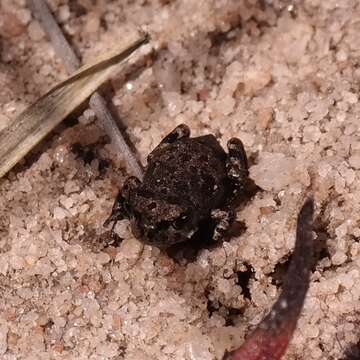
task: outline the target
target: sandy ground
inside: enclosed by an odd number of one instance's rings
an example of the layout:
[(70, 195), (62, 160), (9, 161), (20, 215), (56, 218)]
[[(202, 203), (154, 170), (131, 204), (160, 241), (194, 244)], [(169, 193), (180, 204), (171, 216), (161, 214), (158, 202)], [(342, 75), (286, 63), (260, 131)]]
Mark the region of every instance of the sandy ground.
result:
[[(117, 190), (127, 175), (123, 159), (109, 143), (91, 111), (77, 114), (60, 127), (25, 160), (0, 181), (0, 358), (5, 360), (22, 359), (171, 359), (206, 360), (221, 359), (224, 350), (234, 348), (261, 319), (278, 296), (294, 243), (296, 215), (306, 196), (313, 192), (317, 204), (318, 262), (312, 274), (312, 282), (298, 328), (285, 359), (345, 359), (345, 353), (359, 341), (360, 298), (360, 176), (359, 105), (360, 5), (356, 0), (306, 0), (292, 3), (278, 0), (153, 0), (98, 0), (51, 0), (50, 4), (74, 48), (86, 59), (120, 41), (135, 26), (143, 26), (152, 34), (155, 53), (135, 75), (114, 75), (112, 100), (144, 162), (149, 151), (176, 125), (184, 122), (191, 127), (193, 135), (214, 133), (224, 146), (233, 135), (242, 138), (251, 160), (251, 176), (262, 190), (236, 214), (246, 227), (245, 232), (216, 248), (201, 250), (195, 261), (174, 261), (156, 248), (144, 246), (133, 237), (126, 222), (119, 224), (116, 231), (123, 241), (110, 244), (110, 233), (102, 225), (110, 210)], [(1, 0), (0, 16), (0, 129), (67, 73), (23, 0)]]

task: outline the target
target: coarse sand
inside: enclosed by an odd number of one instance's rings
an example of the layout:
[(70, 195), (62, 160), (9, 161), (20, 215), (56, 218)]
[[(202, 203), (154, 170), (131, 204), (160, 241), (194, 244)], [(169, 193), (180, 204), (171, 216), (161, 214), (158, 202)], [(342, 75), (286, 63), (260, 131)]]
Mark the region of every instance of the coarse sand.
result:
[[(316, 202), (317, 260), (304, 308), (285, 360), (342, 359), (359, 342), (360, 300), (360, 143), (359, 139), (360, 29), (360, 2), (356, 0), (306, 0), (300, 1), (258, 0), (50, 0), (49, 4), (72, 45), (85, 61), (121, 42), (133, 28), (142, 27), (152, 35), (152, 42), (139, 52), (148, 58), (140, 68), (113, 75), (108, 96), (145, 164), (147, 153), (178, 124), (185, 123), (191, 127), (193, 135), (214, 133), (223, 146), (234, 135), (242, 139), (250, 158), (250, 176), (262, 190), (238, 210), (237, 219), (245, 225), (243, 233), (216, 247), (201, 250), (194, 261), (175, 261), (155, 247), (145, 246), (133, 237), (125, 220), (117, 225), (115, 241), (102, 225), (109, 214), (116, 194), (128, 173), (123, 158), (109, 142), (91, 110), (76, 113), (59, 127), (24, 160), (0, 181), (0, 358), (5, 360), (30, 359), (220, 360), (224, 352), (238, 346), (267, 312), (278, 296), (294, 245), (296, 216), (305, 198), (312, 192)], [(0, 130), (29, 105), (67, 75), (51, 44), (23, 0), (0, 0)]]

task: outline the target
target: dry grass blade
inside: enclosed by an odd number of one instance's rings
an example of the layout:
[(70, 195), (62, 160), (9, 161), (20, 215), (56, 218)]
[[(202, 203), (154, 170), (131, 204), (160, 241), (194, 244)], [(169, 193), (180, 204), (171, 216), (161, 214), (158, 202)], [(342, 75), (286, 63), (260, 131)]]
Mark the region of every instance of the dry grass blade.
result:
[[(127, 170), (133, 175), (142, 180), (143, 174), (143, 168), (135, 153), (126, 140), (111, 112), (107, 106), (107, 102), (100, 93), (95, 92), (89, 100), (89, 104), (95, 113), (97, 117), (99, 124), (105, 131), (120, 154), (122, 154), (127, 166)], [(49, 38), (57, 55), (63, 62), (68, 72), (73, 73), (79, 68), (80, 62), (64, 35), (60, 27), (57, 23), (48, 6), (46, 0), (29, 0), (28, 2), (35, 18), (38, 20)]]
[(4, 175), (55, 127), (75, 109), (95, 92), (98, 87), (109, 79), (113, 73), (117, 65), (127, 59), (135, 50), (148, 41), (148, 37), (144, 34), (138, 35), (135, 40), (129, 40), (119, 48), (104, 55), (92, 64), (86, 65), (80, 69), (67, 79), (56, 86), (21, 114), (5, 129), (0, 134), (0, 178)]

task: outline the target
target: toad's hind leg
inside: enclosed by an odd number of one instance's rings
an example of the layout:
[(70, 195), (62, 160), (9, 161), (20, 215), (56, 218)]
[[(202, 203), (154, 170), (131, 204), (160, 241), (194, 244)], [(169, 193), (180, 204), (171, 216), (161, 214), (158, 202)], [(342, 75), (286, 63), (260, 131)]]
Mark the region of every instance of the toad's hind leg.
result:
[(228, 149), (228, 165), (227, 163), (228, 173), (229, 177), (235, 181), (240, 182), (248, 177), (249, 173), (248, 168), (248, 162), (246, 153), (242, 142), (237, 138), (233, 138), (228, 141), (227, 145)]
[(217, 241), (221, 240), (230, 228), (232, 224), (233, 224), (235, 220), (235, 216), (236, 216), (234, 211), (230, 209), (220, 210), (222, 209), (216, 209), (211, 212), (211, 217), (214, 221), (215, 222), (215, 226), (213, 236), (213, 241)]
[(129, 218), (130, 215), (128, 211), (126, 204), (129, 198), (131, 191), (138, 187), (140, 184), (140, 180), (133, 176), (126, 179), (121, 190), (119, 192), (114, 203), (112, 210), (110, 215), (104, 223), (104, 226), (108, 226), (112, 221), (113, 223), (111, 230), (112, 232), (117, 222), (124, 219)]
[(227, 144), (228, 150), (227, 165), (226, 163), (227, 169), (228, 177), (232, 186), (233, 191), (229, 199), (228, 204), (236, 203), (240, 195), (244, 193), (250, 184), (249, 179), (248, 162), (246, 153), (243, 144), (240, 139), (235, 138), (231, 138)]
[(188, 126), (184, 124), (180, 124), (166, 136), (165, 136), (159, 144), (153, 150), (148, 156), (148, 161), (150, 160), (153, 155), (154, 152), (158, 150), (183, 138), (189, 138), (190, 136), (190, 130)]

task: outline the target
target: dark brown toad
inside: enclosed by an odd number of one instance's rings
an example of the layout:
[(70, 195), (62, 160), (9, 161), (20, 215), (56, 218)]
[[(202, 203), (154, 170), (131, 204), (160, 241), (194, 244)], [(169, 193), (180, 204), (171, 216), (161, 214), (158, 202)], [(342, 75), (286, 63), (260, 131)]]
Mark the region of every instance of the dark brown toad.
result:
[(196, 232), (200, 230), (202, 226), (210, 227), (214, 241), (221, 239), (235, 219), (233, 201), (244, 189), (248, 175), (247, 157), (242, 142), (236, 138), (230, 139), (227, 144), (228, 154), (224, 151), (213, 134), (190, 138), (190, 129), (183, 124), (177, 127), (161, 141), (161, 143), (148, 155), (148, 162), (142, 183), (137, 177), (129, 177), (125, 182), (117, 197), (110, 216), (105, 224), (125, 219), (130, 219), (134, 235), (146, 243), (163, 248), (182, 242), (191, 240)]

